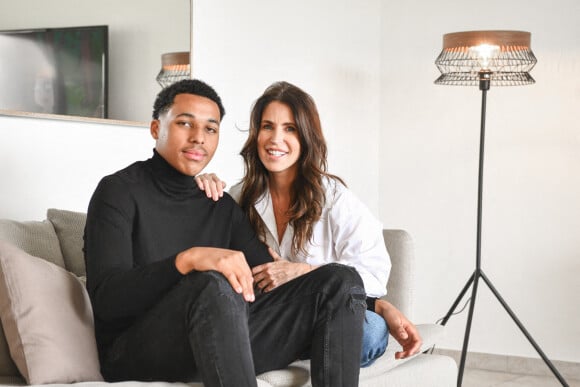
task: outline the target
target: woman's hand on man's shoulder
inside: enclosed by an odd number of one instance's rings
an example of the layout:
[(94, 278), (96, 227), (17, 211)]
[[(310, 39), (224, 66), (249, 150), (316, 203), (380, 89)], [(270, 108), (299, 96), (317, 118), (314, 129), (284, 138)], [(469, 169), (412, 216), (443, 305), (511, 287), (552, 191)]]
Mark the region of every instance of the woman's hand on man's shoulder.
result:
[(217, 201), (223, 196), (224, 190), (226, 186), (226, 182), (222, 181), (216, 174), (212, 173), (206, 173), (195, 176), (195, 180), (198, 186), (201, 190), (205, 192), (207, 197)]

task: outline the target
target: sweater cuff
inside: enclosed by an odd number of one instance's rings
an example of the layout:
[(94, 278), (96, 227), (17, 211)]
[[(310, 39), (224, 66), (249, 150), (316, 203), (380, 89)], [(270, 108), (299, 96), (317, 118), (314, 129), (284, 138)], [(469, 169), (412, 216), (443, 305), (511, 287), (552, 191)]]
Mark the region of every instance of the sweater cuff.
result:
[(372, 297), (367, 297), (366, 300), (367, 306), (367, 310), (374, 312), (375, 312), (375, 303), (377, 299), (378, 298)]

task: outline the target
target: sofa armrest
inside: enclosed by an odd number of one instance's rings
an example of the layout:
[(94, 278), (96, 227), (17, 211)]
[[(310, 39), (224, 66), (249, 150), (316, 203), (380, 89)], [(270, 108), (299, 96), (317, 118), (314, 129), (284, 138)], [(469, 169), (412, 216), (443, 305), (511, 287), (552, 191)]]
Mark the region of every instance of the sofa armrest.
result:
[(383, 234), (386, 247), (390, 256), (392, 266), (387, 286), (387, 295), (383, 297), (395, 306), (408, 318), (413, 322), (413, 307), (415, 284), (414, 278), (415, 268), (415, 259), (413, 242), (409, 233), (404, 230), (398, 230), (384, 229)]

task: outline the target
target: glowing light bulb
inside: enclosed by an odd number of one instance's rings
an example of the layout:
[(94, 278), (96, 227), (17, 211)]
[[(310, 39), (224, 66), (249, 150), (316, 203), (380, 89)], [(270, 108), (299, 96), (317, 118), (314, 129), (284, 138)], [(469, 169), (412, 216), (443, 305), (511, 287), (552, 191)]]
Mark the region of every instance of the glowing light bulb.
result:
[(496, 58), (501, 48), (497, 45), (481, 44), (477, 46), (473, 46), (469, 48), (470, 53), (477, 59), (481, 66), (482, 70), (489, 70), (489, 66), (492, 59)]

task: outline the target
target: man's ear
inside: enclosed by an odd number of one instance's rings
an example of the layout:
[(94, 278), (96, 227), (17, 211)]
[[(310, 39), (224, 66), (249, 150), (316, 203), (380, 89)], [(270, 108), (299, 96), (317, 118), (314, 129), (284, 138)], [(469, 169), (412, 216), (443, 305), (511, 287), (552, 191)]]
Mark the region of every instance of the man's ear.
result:
[(159, 137), (159, 124), (160, 124), (159, 120), (152, 120), (150, 124), (150, 132), (153, 139), (157, 140)]

